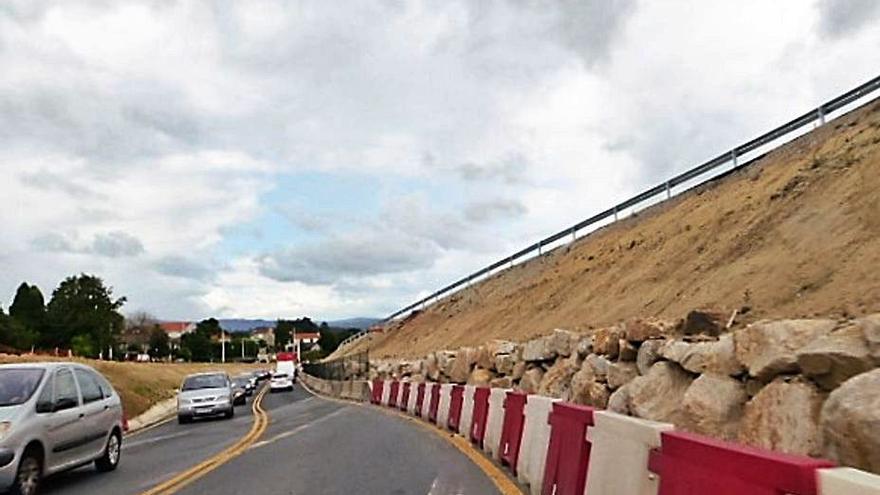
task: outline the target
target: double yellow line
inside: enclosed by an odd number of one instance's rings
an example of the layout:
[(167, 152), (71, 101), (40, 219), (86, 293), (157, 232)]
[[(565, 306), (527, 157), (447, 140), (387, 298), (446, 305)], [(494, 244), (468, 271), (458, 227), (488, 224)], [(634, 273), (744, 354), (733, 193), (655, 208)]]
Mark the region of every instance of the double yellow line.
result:
[(249, 432), (233, 445), (195, 466), (152, 488), (140, 495), (171, 495), (216, 469), (230, 460), (242, 454), (256, 442), (264, 433), (268, 425), (269, 419), (267, 413), (263, 409), (261, 403), (269, 387), (264, 387), (254, 399), (252, 407), (254, 418), (254, 422)]

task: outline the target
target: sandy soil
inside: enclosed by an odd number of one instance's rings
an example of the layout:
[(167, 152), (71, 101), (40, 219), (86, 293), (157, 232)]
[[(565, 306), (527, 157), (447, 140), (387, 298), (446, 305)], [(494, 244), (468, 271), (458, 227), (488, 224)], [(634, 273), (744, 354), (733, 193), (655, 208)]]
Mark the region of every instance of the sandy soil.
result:
[(762, 158), (757, 164), (638, 214), (543, 256), (517, 266), (430, 306), (427, 310), (389, 328), (385, 334), (362, 340), (351, 351), (370, 348), (372, 357), (416, 357), (433, 350), (481, 344), (493, 339), (525, 340), (559, 328), (584, 331), (639, 316), (682, 317), (691, 309), (704, 307), (729, 310), (749, 307), (743, 323), (760, 318), (857, 315), (880, 311), (880, 131), (880, 102), (875, 101), (802, 137)]

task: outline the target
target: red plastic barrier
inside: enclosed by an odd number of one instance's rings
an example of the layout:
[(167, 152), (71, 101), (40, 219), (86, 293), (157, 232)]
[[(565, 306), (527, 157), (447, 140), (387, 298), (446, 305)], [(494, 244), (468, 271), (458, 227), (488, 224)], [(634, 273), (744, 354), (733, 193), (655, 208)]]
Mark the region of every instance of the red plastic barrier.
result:
[(488, 416), (489, 408), (489, 397), (491, 389), (487, 387), (476, 387), (474, 394), (474, 403), (471, 427), (470, 436), (471, 441), (477, 444), (482, 450)]
[(381, 404), (382, 395), (384, 384), (383, 380), (377, 379), (373, 379), (373, 386), (371, 392), (371, 404)]
[(392, 381), (390, 385), (390, 392), (388, 402), (388, 406), (393, 408), (397, 408), (397, 401), (400, 388), (400, 382), (396, 381)]
[(398, 406), (400, 410), (405, 411), (407, 410), (410, 398), (410, 392), (411, 386), (410, 382), (405, 382), (402, 384), (402, 388), (401, 392)]
[(521, 392), (507, 392), (504, 405), (505, 411), (499, 449), (502, 463), (509, 466), (515, 476), (524, 423), (524, 410), (527, 399), (527, 395)]
[(416, 403), (415, 414), (417, 416), (421, 416), (422, 414), (423, 407), (425, 395), (426, 383), (419, 383), (417, 389)]
[(594, 408), (559, 402), (554, 404), (548, 421), (551, 426), (551, 431), (545, 466), (542, 490), (542, 495), (582, 495), (585, 488), (591, 445), (587, 439), (587, 429), (594, 424)]
[(436, 423), (438, 414), (440, 398), (440, 388), (439, 384), (435, 384), (431, 390), (431, 395), (429, 405), (429, 411), (428, 418), (430, 422)]
[(663, 432), (661, 436), (661, 448), (652, 451), (649, 460), (649, 469), (660, 475), (659, 495), (686, 495), (708, 493), (715, 495), (738, 495), (742, 494), (757, 495), (818, 495), (816, 469), (835, 466), (831, 461), (777, 453), (756, 448), (733, 444), (693, 434), (678, 432)]
[(455, 432), (459, 432), (459, 426), (462, 410), (463, 402), (464, 386), (460, 385), (454, 385), (451, 391), (449, 414), (447, 421), (447, 425), (449, 429)]

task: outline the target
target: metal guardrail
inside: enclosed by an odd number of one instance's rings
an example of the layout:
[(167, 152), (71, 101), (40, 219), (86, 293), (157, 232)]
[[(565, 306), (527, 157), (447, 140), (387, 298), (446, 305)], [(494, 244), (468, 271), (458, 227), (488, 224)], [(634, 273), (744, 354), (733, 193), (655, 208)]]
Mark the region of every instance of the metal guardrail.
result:
[(337, 348), (341, 348), (346, 345), (361, 339), (369, 334), (369, 329), (363, 329), (358, 332), (350, 336), (344, 340), (339, 344)]
[(302, 364), (304, 372), (315, 377), (327, 380), (335, 380), (366, 379), (369, 374), (370, 365), (369, 360), (369, 352), (363, 352), (328, 361), (313, 363), (306, 363)]
[[(880, 75), (859, 86), (776, 128), (740, 145), (666, 181), (636, 195), (608, 209), (590, 217), (568, 228), (558, 232), (465, 277), (386, 317), (386, 322), (439, 298), (454, 293), (461, 287), (467, 285), (499, 268), (514, 264), (516, 260), (537, 251), (540, 256), (544, 247), (569, 236), (575, 241), (579, 231), (612, 217), (617, 220), (618, 214), (629, 208), (639, 205), (664, 193), (667, 199), (671, 198), (673, 188), (686, 183), (731, 162), (736, 169), (740, 157), (765, 145), (799, 130), (817, 121), (821, 125), (825, 124), (826, 118), (829, 114), (866, 96), (880, 89)], [(714, 175), (695, 185), (701, 185), (719, 177)]]

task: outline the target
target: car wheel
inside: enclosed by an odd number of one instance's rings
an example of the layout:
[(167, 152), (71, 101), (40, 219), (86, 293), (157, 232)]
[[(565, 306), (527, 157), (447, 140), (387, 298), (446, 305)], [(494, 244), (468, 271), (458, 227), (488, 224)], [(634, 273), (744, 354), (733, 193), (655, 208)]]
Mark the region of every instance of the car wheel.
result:
[(114, 431), (108, 439), (104, 454), (98, 459), (95, 462), (97, 470), (101, 472), (107, 472), (115, 470), (117, 468), (121, 455), (121, 438), (118, 432)]
[(235, 413), (234, 408), (230, 407), (230, 408), (224, 415), (226, 419), (230, 419), (233, 418)]
[(187, 424), (191, 422), (191, 418), (187, 416), (179, 415), (178, 418), (178, 423), (181, 424)]
[(26, 451), (19, 464), (14, 483), (10, 490), (11, 495), (35, 495), (38, 491), (42, 476), (42, 464), (40, 458), (33, 452)]

